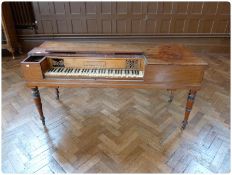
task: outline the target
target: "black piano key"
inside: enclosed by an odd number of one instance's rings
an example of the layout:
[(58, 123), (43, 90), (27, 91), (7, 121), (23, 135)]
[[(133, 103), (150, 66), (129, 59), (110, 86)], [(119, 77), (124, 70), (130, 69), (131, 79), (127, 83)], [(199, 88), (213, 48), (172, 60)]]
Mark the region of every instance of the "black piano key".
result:
[(48, 72), (53, 72), (51, 71), (55, 68), (51, 68)]
[(59, 69), (58, 67), (55, 71), (57, 73)]
[(57, 71), (57, 68), (56, 68), (52, 71), (55, 72)]

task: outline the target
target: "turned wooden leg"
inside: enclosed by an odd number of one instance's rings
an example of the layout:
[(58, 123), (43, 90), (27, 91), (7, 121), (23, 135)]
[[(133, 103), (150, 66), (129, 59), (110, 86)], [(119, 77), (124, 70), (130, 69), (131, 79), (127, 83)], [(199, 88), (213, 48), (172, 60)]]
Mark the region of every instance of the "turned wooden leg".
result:
[(56, 90), (56, 99), (59, 100), (59, 87), (54, 89)]
[(15, 59), (15, 50), (12, 48), (10, 48), (9, 51), (12, 55), (12, 59)]
[(16, 54), (12, 53), (12, 59), (15, 59), (15, 55)]
[(42, 105), (40, 95), (38, 88), (39, 87), (34, 87), (36, 88), (32, 88), (32, 94), (34, 101), (35, 104), (39, 113), (41, 121), (42, 121), (43, 125), (45, 125), (45, 118), (43, 114)]
[(173, 101), (174, 97), (174, 90), (167, 90), (170, 91), (169, 98), (168, 102), (171, 103)]
[(192, 109), (192, 107), (194, 103), (195, 98), (197, 91), (195, 90), (190, 90), (188, 95), (187, 100), (186, 106), (185, 115), (184, 119), (182, 123), (182, 129), (186, 129), (185, 128), (188, 123), (188, 120), (190, 113)]

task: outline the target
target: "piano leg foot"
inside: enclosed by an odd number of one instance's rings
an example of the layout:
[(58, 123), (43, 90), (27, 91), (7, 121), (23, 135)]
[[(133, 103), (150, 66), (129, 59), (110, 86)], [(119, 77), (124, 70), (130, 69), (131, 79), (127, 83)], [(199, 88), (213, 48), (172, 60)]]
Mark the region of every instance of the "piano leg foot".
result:
[(54, 89), (56, 90), (56, 99), (59, 100), (59, 87)]
[(185, 128), (188, 123), (188, 119), (194, 103), (195, 98), (197, 91), (195, 90), (190, 90), (188, 95), (187, 100), (186, 106), (185, 115), (184, 119), (182, 123), (182, 127), (180, 128), (184, 129), (185, 129)]
[(39, 87), (36, 87), (32, 88), (32, 94), (34, 101), (34, 102), (39, 113), (40, 117), (41, 120), (43, 125), (45, 125), (45, 118), (43, 113), (41, 100), (40, 95), (38, 88)]
[(188, 121), (183, 120), (182, 123), (181, 129), (184, 130), (186, 127), (188, 123)]
[(168, 102), (171, 103), (172, 103), (172, 102), (174, 98), (174, 90), (167, 90), (170, 91), (169, 98)]

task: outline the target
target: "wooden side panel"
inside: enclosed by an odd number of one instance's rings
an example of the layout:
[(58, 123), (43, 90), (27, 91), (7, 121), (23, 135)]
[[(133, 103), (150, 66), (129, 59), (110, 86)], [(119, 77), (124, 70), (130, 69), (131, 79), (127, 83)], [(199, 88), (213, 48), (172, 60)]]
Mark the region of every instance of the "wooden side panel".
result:
[(41, 80), (43, 79), (43, 75), (41, 69), (41, 67), (39, 63), (25, 63), (21, 64), (21, 69), (25, 79), (26, 80), (30, 81)]
[(147, 65), (145, 69), (145, 75), (144, 79), (145, 83), (164, 83), (171, 84), (169, 83), (178, 84), (198, 84), (202, 82), (204, 71), (204, 67), (202, 66), (186, 66), (162, 65)]
[(42, 73), (46, 72), (49, 68), (50, 70), (50, 66), (51, 67), (49, 62), (48, 59), (44, 59), (40, 64), (41, 65), (41, 69)]

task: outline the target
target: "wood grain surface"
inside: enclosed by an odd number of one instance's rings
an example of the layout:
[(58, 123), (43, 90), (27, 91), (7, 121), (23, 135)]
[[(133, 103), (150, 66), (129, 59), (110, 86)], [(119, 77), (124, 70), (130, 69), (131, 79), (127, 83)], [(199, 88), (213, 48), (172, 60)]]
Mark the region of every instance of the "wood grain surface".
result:
[(85, 52), (108, 53), (143, 53), (147, 58), (148, 64), (167, 64), (190, 65), (208, 65), (202, 59), (193, 55), (190, 50), (181, 44), (176, 44), (178, 43), (172, 44), (171, 42), (168, 44), (154, 44), (150, 42), (128, 42), (106, 41), (100, 41), (102, 42), (96, 41), (89, 42), (71, 41), (66, 42), (64, 41), (46, 41), (38, 47), (29, 52), (29, 55), (33, 55), (48, 54), (47, 51), (60, 52)]

